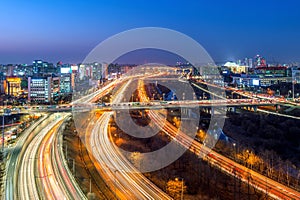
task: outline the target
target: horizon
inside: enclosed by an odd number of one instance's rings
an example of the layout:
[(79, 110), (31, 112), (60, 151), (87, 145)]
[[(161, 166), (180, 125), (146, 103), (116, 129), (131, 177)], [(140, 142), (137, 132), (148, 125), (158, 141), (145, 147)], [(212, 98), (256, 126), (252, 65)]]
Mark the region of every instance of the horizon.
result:
[[(268, 61), (280, 63), (300, 62), (300, 37), (300, 28), (298, 24), (300, 18), (300, 14), (297, 10), (300, 2), (291, 0), (284, 3), (268, 0), (262, 1), (242, 2), (234, 0), (224, 1), (218, 0), (213, 2), (197, 1), (184, 2), (176, 1), (171, 2), (166, 0), (154, 3), (135, 1), (122, 1), (118, 0), (110, 1), (90, 1), (86, 2), (72, 1), (72, 5), (67, 1), (45, 1), (41, 2), (34, 0), (27, 2), (14, 0), (0, 3), (2, 10), (0, 17), (3, 21), (0, 25), (2, 32), (0, 36), (0, 63), (30, 63), (36, 59), (40, 59), (55, 63), (62, 60), (66, 63), (80, 63), (94, 47), (106, 39), (116, 34), (130, 29), (142, 27), (163, 27), (178, 31), (192, 38), (201, 44), (211, 56), (215, 62), (223, 62), (246, 58), (251, 58), (258, 54), (264, 56)], [(136, 58), (132, 58), (134, 64)], [(161, 62), (169, 62), (168, 59)]]

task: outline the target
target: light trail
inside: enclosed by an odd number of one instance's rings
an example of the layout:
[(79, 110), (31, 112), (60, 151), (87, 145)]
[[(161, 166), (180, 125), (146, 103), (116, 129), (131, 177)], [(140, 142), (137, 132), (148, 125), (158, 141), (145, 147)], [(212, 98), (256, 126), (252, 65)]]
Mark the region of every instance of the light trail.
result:
[[(124, 199), (172, 199), (136, 169), (120, 152), (112, 141), (107, 131), (109, 122), (112, 112), (106, 112), (96, 121), (91, 120), (88, 126), (85, 137), (87, 148), (93, 155), (91, 159), (95, 160), (95, 166), (98, 171), (112, 191), (114, 191), (117, 198)], [(130, 80), (121, 86), (113, 100), (114, 103), (120, 102), (126, 89), (132, 81)]]
[(20, 165), (19, 172), (20, 176), (19, 177), (18, 193), (19, 199), (55, 199), (59, 200), (64, 199), (86, 199), (85, 195), (82, 192), (79, 187), (71, 177), (72, 175), (66, 171), (65, 167), (67, 164), (63, 162), (61, 153), (58, 149), (57, 142), (58, 131), (64, 121), (70, 114), (61, 113), (52, 115), (52, 119), (49, 124), (40, 131), (40, 133), (36, 134), (28, 146), (25, 152)]
[[(175, 127), (156, 111), (150, 110), (148, 114), (151, 119), (167, 134), (173, 139), (190, 151), (203, 158), (213, 165), (219, 168), (223, 171), (233, 176), (237, 177), (244, 182), (248, 183), (262, 192), (268, 192), (268, 195), (276, 199), (300, 199), (300, 193), (292, 189), (262, 175), (239, 164), (216, 152), (196, 141), (192, 138), (182, 132)], [(139, 96), (142, 101), (148, 101), (147, 95), (142, 81), (140, 81), (139, 86)], [(251, 182), (248, 181), (251, 176)]]
[(107, 128), (108, 130), (108, 125), (112, 112), (105, 112), (95, 124), (90, 136), (89, 147), (102, 169), (102, 173), (109, 184), (112, 190), (115, 190), (116, 195), (121, 199), (172, 199), (163, 192), (155, 185), (151, 182), (145, 177), (119, 152), (118, 148), (112, 143), (112, 139), (108, 135)]
[(38, 190), (36, 183), (36, 167), (35, 165), (37, 157), (37, 153), (41, 143), (44, 137), (51, 129), (60, 119), (59, 117), (52, 122), (46, 126), (43, 130), (34, 137), (28, 146), (21, 161), (20, 165), (18, 181), (19, 182), (18, 187), (18, 198), (23, 199), (38, 199), (40, 198)]

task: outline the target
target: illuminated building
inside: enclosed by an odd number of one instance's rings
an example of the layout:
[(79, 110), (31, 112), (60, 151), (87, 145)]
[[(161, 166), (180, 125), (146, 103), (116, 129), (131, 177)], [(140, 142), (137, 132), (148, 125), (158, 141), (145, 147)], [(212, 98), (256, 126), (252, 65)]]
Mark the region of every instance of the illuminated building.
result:
[(16, 96), (20, 93), (21, 89), (21, 78), (15, 77), (6, 77), (6, 80), (4, 82), (4, 89), (6, 94), (9, 95)]
[(70, 74), (61, 74), (60, 81), (60, 93), (68, 93), (72, 92), (72, 80), (71, 82), (72, 75)]
[(79, 79), (82, 80), (83, 80), (83, 79), (85, 75), (85, 65), (84, 64), (80, 64), (79, 67)]
[(249, 68), (253, 68), (253, 59), (250, 58), (248, 61), (248, 64)]
[(106, 79), (108, 76), (108, 64), (106, 63), (102, 63), (101, 65), (102, 79)]
[(234, 74), (248, 73), (248, 66), (243, 66), (235, 64), (237, 63), (231, 62), (226, 62), (224, 66), (228, 68), (231, 72), (236, 73)]
[(292, 79), (294, 82), (294, 84), (299, 84), (300, 82), (300, 69), (293, 69), (292, 72)]
[(41, 72), (41, 68), (43, 67), (43, 61), (41, 60), (34, 60), (33, 63), (33, 73), (36, 74)]
[(58, 96), (60, 95), (60, 77), (52, 77), (50, 84), (51, 84), (51, 91), (50, 89), (51, 95), (51, 99), (53, 99)]
[(254, 69), (255, 74), (259, 75), (261, 77), (284, 77), (288, 76), (288, 71), (289, 71), (287, 67), (279, 66), (277, 67), (258, 67)]
[(41, 60), (34, 60), (33, 63), (33, 74), (46, 74), (57, 73), (57, 68), (51, 63), (45, 62)]
[(263, 57), (259, 55), (258, 54), (255, 58), (255, 66), (258, 67), (266, 67), (267, 66), (266, 59)]
[(0, 72), (0, 92), (1, 94), (5, 93), (4, 85), (5, 79), (5, 75), (4, 77), (3, 72)]
[(54, 77), (48, 76), (50, 77), (28, 77), (28, 101), (32, 103), (48, 103), (52, 101), (54, 97), (59, 95), (60, 91), (60, 78), (58, 77)]

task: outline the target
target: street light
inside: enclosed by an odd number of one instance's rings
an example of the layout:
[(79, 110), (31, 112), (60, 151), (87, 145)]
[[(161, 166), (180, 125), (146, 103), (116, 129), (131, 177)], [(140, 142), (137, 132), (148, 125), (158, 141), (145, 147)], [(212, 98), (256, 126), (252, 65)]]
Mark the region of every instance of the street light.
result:
[(236, 143), (233, 143), (234, 151), (234, 158), (236, 162)]
[[(181, 178), (181, 200), (183, 200), (183, 196), (184, 184), (184, 178)], [(175, 178), (176, 181), (179, 181), (179, 178)]]

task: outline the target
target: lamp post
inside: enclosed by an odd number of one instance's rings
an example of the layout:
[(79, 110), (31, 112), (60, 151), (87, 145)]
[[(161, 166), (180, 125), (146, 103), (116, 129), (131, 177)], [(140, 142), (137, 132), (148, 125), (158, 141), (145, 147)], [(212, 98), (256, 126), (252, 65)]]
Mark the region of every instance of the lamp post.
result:
[(236, 158), (237, 154), (236, 149), (236, 143), (233, 143), (234, 151), (234, 158), (235, 162), (237, 159)]
[[(183, 200), (183, 196), (184, 186), (184, 180), (185, 179), (181, 178), (181, 200)], [(177, 178), (174, 180), (179, 181), (179, 178)]]

